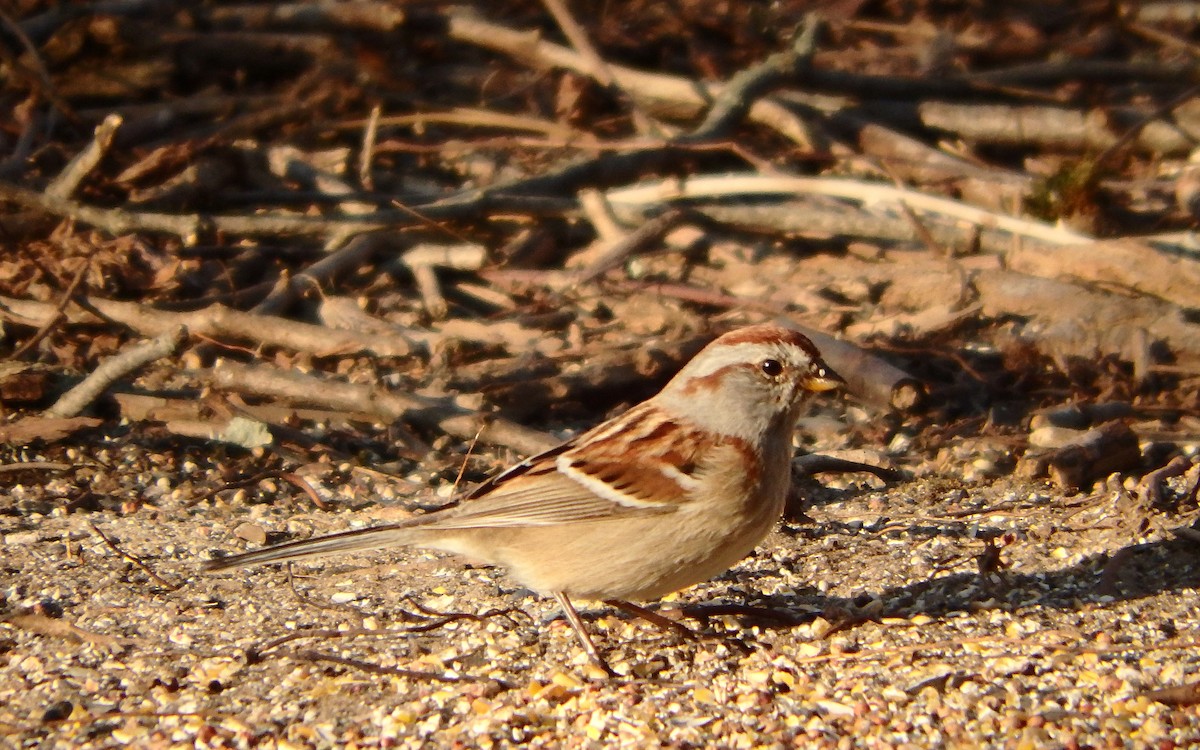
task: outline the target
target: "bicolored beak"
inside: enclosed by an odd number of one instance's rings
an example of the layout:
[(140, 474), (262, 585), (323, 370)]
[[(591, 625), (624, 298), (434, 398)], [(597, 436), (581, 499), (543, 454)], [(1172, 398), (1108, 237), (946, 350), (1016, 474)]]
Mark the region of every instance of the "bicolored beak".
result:
[(825, 392), (835, 389), (844, 385), (846, 381), (839, 375), (826, 365), (818, 364), (813, 366), (810, 372), (800, 383), (801, 387), (811, 392)]

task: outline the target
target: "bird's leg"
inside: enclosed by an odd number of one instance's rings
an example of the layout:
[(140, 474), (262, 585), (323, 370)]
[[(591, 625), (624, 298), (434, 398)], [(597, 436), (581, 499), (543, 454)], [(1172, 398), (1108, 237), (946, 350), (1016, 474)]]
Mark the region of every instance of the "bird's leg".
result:
[(673, 631), (682, 637), (689, 640), (696, 640), (700, 637), (697, 632), (687, 626), (654, 611), (624, 600), (611, 599), (604, 602), (608, 605), (640, 618), (664, 630)]
[(699, 632), (677, 621), (656, 612), (623, 600), (606, 600), (605, 603), (641, 618), (665, 630), (674, 631), (686, 640), (699, 641), (706, 638), (715, 638), (743, 653), (750, 653), (751, 649), (736, 636), (713, 635), (711, 631)]
[(616, 672), (611, 668), (596, 648), (582, 620), (566, 594), (562, 592), (554, 592), (554, 596), (562, 609), (564, 616), (573, 629), (581, 644), (591, 660), (611, 677), (617, 676)]

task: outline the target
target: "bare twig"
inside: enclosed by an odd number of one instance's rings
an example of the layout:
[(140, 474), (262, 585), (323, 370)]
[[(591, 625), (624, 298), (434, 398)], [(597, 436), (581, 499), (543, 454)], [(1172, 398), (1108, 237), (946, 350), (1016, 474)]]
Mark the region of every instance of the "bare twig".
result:
[(117, 554), (143, 571), (159, 584), (171, 592), (183, 587), (184, 583), (174, 584), (161, 577), (143, 561), (139, 558), (127, 552), (120, 547), (94, 524), (89, 524), (90, 528), (97, 534), (106, 545)]
[(688, 214), (684, 211), (676, 209), (669, 209), (659, 216), (645, 222), (634, 231), (611, 243), (586, 267), (579, 270), (575, 276), (574, 285), (585, 284), (621, 264), (626, 258), (658, 240), (665, 234), (687, 219)]
[[(102, 208), (50, 195), (0, 181), (0, 199), (95, 227), (115, 236), (140, 232), (157, 232), (176, 236), (188, 244), (196, 244), (201, 238), (213, 233), (242, 236), (287, 235), (325, 236), (359, 233), (410, 226), (434, 218), (475, 212), (478, 206), (472, 205), (469, 211), (456, 204), (447, 208), (440, 204), (421, 207), (423, 218), (419, 220), (412, 211), (378, 211), (367, 215), (337, 218), (289, 214), (215, 215), (134, 212), (116, 208)], [(571, 201), (558, 198), (512, 196), (504, 197), (493, 195), (487, 200), (492, 207), (512, 206), (513, 210), (537, 213), (562, 211)]]
[(388, 244), (388, 239), (379, 233), (359, 234), (339, 250), (327, 255), (311, 265), (277, 284), (270, 294), (253, 308), (253, 312), (265, 315), (277, 315), (310, 289), (321, 289), (324, 284), (340, 275), (365, 263), (377, 252)]
[[(499, 51), (542, 68), (562, 67), (585, 75), (590, 74), (591, 68), (582, 55), (568, 48), (542, 40), (537, 32), (514, 29), (486, 21), (467, 12), (456, 11), (449, 14), (449, 34), (451, 38)], [(615, 65), (608, 65), (618, 85), (649, 112), (664, 118), (687, 119), (699, 116), (717, 96), (723, 86), (682, 77), (642, 71)], [(765, 97), (756, 101), (750, 107), (747, 119), (773, 129), (808, 150), (814, 150), (814, 144), (822, 139), (813, 136), (804, 121), (778, 102)]]
[[(589, 69), (589, 74), (609, 90), (623, 91), (619, 82), (591, 42), (582, 26), (573, 17), (564, 0), (542, 0), (567, 38), (582, 57)], [(661, 130), (641, 108), (636, 98), (626, 94), (630, 105), (634, 123), (639, 132), (654, 134)]]
[(221, 359), (211, 371), (212, 383), (220, 388), (375, 414), (388, 421), (405, 420), (429, 429), (437, 429), (464, 440), (471, 440), (478, 432), (483, 442), (495, 445), (504, 445), (529, 456), (551, 447), (557, 442), (540, 432), (522, 426), (500, 417), (491, 417), (463, 407), (451, 399), (433, 399), (410, 394), (390, 392), (371, 386), (339, 382), (300, 373), (277, 370), (263, 366), (250, 366)]
[(1185, 474), (1194, 464), (1183, 456), (1177, 456), (1165, 465), (1144, 475), (1138, 484), (1137, 490), (1139, 495), (1144, 498), (1145, 504), (1150, 507), (1156, 507), (1162, 503), (1164, 496), (1164, 486), (1168, 478)]
[(78, 415), (116, 381), (150, 363), (174, 353), (187, 336), (187, 329), (181, 325), (150, 340), (139, 343), (104, 361), (86, 378), (66, 393), (53, 405), (42, 414), (46, 417), (70, 417)]
[(1015, 217), (969, 205), (962, 202), (896, 186), (848, 179), (802, 177), (781, 175), (729, 174), (699, 176), (681, 180), (664, 180), (608, 191), (608, 199), (615, 208), (656, 206), (675, 201), (735, 196), (752, 196), (809, 194), (850, 200), (865, 204), (904, 204), (914, 211), (971, 223), (1053, 245), (1088, 242), (1091, 237), (1043, 222)]
[(372, 107), (367, 123), (363, 130), (363, 136), (359, 154), (358, 175), (360, 184), (364, 189), (373, 190), (374, 186), (371, 170), (377, 138), (379, 124), (382, 108), (377, 104)]
[(96, 127), (93, 138), (85, 148), (73, 158), (59, 174), (44, 190), (47, 194), (57, 198), (69, 198), (75, 191), (79, 185), (104, 157), (111, 145), (117, 130), (123, 122), (119, 114), (110, 114)]
[(66, 471), (75, 468), (71, 465), (57, 462), (45, 461), (25, 461), (7, 464), (0, 464), (0, 473), (5, 473), (29, 470), (62, 471)]
[(6, 48), (0, 49), (0, 57), (5, 60), (10, 73), (26, 74), (33, 79), (41, 95), (51, 102), (55, 108), (73, 123), (78, 123), (79, 119), (73, 109), (60, 93), (53, 78), (42, 59), (41, 51), (26, 32), (22, 24), (17, 24), (5, 10), (0, 9), (0, 22), (19, 42), (24, 49), (28, 60), (32, 62), (33, 70), (28, 72), (27, 66)]
[[(242, 312), (218, 304), (194, 311), (182, 313), (169, 312), (134, 303), (84, 296), (76, 301), (86, 309), (78, 311), (67, 310), (73, 321), (92, 322), (98, 320), (120, 323), (144, 335), (158, 335), (184, 325), (192, 335), (213, 338), (229, 338), (309, 352), (326, 353), (341, 351), (365, 351), (381, 356), (403, 356), (413, 352), (414, 344), (399, 333), (385, 338), (288, 320), (279, 317)], [(0, 313), (26, 324), (41, 324), (53, 314), (53, 306), (39, 302), (0, 297)]]
[(810, 13), (796, 33), (789, 49), (771, 55), (761, 62), (733, 76), (719, 91), (703, 122), (681, 140), (702, 140), (720, 137), (749, 112), (755, 101), (771, 88), (791, 78), (798, 72), (808, 66), (816, 50), (817, 35), (821, 25), (819, 15)]

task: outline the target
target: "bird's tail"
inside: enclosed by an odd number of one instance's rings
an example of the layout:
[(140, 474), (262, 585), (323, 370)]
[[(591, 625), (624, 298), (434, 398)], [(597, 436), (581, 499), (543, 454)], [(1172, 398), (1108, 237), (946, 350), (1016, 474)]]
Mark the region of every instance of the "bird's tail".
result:
[(417, 539), (412, 525), (402, 523), (347, 531), (305, 540), (300, 540), (232, 556), (218, 558), (206, 562), (203, 567), (207, 571), (214, 571), (325, 556), (333, 554), (376, 549), (411, 544)]

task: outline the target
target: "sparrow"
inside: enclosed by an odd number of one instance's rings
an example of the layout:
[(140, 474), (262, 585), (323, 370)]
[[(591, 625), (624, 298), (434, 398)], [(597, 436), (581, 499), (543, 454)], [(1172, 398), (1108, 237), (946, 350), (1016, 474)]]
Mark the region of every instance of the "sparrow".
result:
[(589, 658), (611, 674), (571, 601), (588, 598), (645, 613), (631, 602), (653, 600), (722, 574), (747, 555), (765, 538), (782, 514), (791, 479), (792, 437), (805, 394), (832, 390), (843, 384), (807, 337), (785, 327), (765, 323), (734, 330), (714, 340), (685, 365), (656, 395), (615, 417), (544, 452), (513, 465), (465, 493), (454, 506), (394, 523), (302, 540), (209, 561), (204, 567), (212, 571), (397, 546), (412, 546), (448, 552), (506, 568), (511, 578), (537, 593), (556, 598)]

